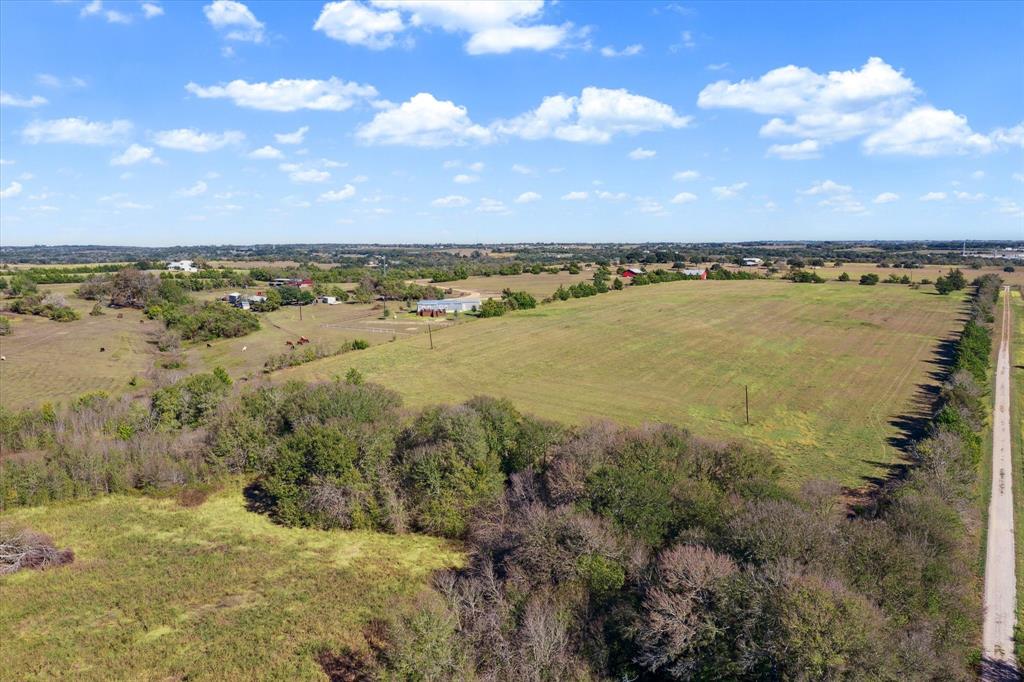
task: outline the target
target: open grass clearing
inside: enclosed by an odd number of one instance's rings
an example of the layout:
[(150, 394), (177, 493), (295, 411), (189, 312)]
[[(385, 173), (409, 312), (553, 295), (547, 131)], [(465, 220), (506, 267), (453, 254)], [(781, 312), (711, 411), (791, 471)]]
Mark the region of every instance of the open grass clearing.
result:
[(436, 569), (457, 565), (462, 559), (455, 546), (433, 537), (287, 528), (275, 525), (264, 516), (246, 510), (240, 484), (233, 484), (198, 507), (184, 509), (176, 501), (114, 495), (86, 502), (6, 511), (3, 522), (26, 525), (52, 536), (59, 546), (73, 548), (77, 559), (70, 566), (42, 571), (22, 571), (0, 580), (0, 680), (28, 680), (61, 677), (83, 680), (134, 679), (234, 679), (324, 680), (315, 657), (320, 651), (363, 646), (361, 628), (368, 620), (402, 609)]
[[(857, 487), (868, 477), (880, 476), (902, 455), (894, 444), (909, 426), (901, 417), (924, 411), (939, 374), (938, 346), (958, 329), (962, 295), (947, 297), (899, 286), (862, 287), (855, 284), (797, 285), (779, 281), (680, 282), (633, 288), (456, 326), (434, 334), (435, 351), (430, 351), (425, 337), (416, 337), (274, 373), (274, 380), (331, 378), (356, 366), (367, 378), (397, 390), (413, 405), (463, 400), (479, 393), (509, 398), (522, 410), (547, 418), (577, 423), (601, 416), (627, 422), (660, 421), (684, 425), (703, 435), (742, 438), (776, 451), (791, 481), (823, 476)], [(744, 424), (744, 384), (750, 387), (751, 425)]]

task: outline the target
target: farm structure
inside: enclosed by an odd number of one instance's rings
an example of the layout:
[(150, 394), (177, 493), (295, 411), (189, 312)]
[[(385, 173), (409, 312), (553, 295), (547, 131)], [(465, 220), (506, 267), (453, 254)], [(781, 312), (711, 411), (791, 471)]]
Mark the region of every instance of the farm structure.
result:
[(166, 267), (167, 271), (174, 271), (194, 273), (199, 271), (192, 260), (181, 260), (179, 261), (173, 261), (168, 263)]
[(741, 263), (743, 266), (754, 267), (763, 265), (763, 259), (751, 257), (747, 257), (742, 259)]
[(308, 278), (275, 278), (269, 282), (269, 285), (273, 287), (290, 286), (305, 289), (313, 288), (314, 284), (312, 280)]
[(459, 298), (455, 299), (422, 300), (417, 303), (417, 314), (421, 316), (438, 316), (450, 313), (466, 312), (477, 310), (481, 304), (480, 298)]
[(701, 269), (683, 269), (682, 272), (683, 275), (693, 277), (698, 277), (702, 280), (706, 280), (708, 276), (708, 273), (706, 269)]
[(622, 272), (621, 276), (624, 278), (632, 278), (641, 275), (646, 274), (645, 270), (638, 268), (627, 268)]
[(337, 298), (338, 297), (325, 295), (318, 298), (318, 302), (323, 304), (330, 305), (337, 305), (339, 302)]

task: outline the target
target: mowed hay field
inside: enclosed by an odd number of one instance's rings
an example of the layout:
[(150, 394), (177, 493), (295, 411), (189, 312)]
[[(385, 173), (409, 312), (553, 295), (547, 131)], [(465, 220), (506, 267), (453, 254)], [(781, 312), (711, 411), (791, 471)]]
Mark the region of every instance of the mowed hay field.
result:
[[(550, 419), (577, 423), (601, 416), (629, 422), (658, 421), (683, 425), (702, 435), (743, 438), (777, 452), (791, 481), (823, 476), (856, 487), (901, 456), (889, 440), (901, 435), (896, 419), (923, 408), (920, 391), (936, 381), (939, 341), (955, 335), (963, 294), (946, 297), (897, 285), (866, 287), (851, 283), (800, 285), (779, 281), (686, 281), (639, 287), (460, 325), (434, 334), (435, 350), (429, 351), (426, 337), (409, 339), (275, 373), (274, 380), (331, 378), (356, 367), (369, 379), (399, 391), (412, 405), (463, 400), (479, 393), (509, 398), (522, 410)], [(751, 425), (744, 424), (744, 385), (749, 385)]]
[(436, 569), (457, 565), (463, 559), (454, 546), (433, 537), (287, 528), (273, 524), (266, 516), (245, 510), (241, 485), (233, 485), (194, 508), (183, 508), (175, 500), (115, 495), (89, 501), (7, 511), (2, 521), (50, 534), (59, 546), (73, 548), (76, 560), (71, 565), (43, 571), (25, 570), (0, 580), (0, 681), (66, 678), (81, 680), (136, 679), (166, 680), (326, 679), (315, 657), (324, 650), (339, 654), (343, 647), (366, 648), (361, 632), (366, 622), (408, 607)]

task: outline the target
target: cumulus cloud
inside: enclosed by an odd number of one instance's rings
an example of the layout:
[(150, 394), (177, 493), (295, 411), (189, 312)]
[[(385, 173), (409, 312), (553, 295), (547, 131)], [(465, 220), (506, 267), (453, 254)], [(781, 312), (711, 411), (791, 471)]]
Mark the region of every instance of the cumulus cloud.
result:
[(533, 169), (527, 166), (520, 164), (513, 164), (511, 168), (515, 172), (524, 175), (531, 175), (535, 173)]
[(449, 195), (432, 200), (431, 205), (436, 207), (447, 208), (454, 208), (463, 207), (469, 204), (470, 201), (467, 197), (459, 195)]
[(453, 182), (460, 184), (468, 184), (477, 182), (480, 179), (479, 176), (467, 174), (458, 174), (453, 178)]
[(223, 33), (226, 39), (246, 42), (261, 43), (264, 39), (264, 24), (260, 22), (245, 4), (232, 0), (216, 0), (209, 5), (204, 6), (203, 11), (210, 24), (217, 30)]
[(712, 188), (712, 192), (717, 199), (732, 199), (738, 197), (741, 192), (748, 186), (748, 182), (741, 182), (726, 186), (717, 186)]
[(644, 160), (654, 158), (657, 154), (656, 150), (651, 150), (638, 147), (630, 152), (629, 151), (628, 157), (633, 160)]
[(920, 197), (920, 201), (928, 202), (935, 201), (941, 201), (947, 199), (947, 194), (944, 192), (937, 192), (933, 191), (925, 194)]
[(878, 204), (882, 204), (894, 202), (900, 199), (900, 197), (898, 194), (891, 192), (884, 192), (879, 194), (874, 198), (873, 203)]
[(122, 153), (112, 158), (111, 165), (120, 166), (124, 166), (133, 165), (144, 161), (159, 162), (158, 158), (154, 156), (154, 149), (133, 143)]
[(155, 132), (153, 138), (156, 144), (164, 148), (200, 153), (204, 153), (217, 150), (229, 145), (238, 144), (245, 140), (245, 135), (240, 131), (227, 130), (221, 133), (207, 132), (184, 128)]
[(248, 158), (260, 160), (266, 160), (279, 159), (283, 157), (283, 153), (278, 149), (270, 145), (266, 145), (249, 153)]
[(600, 52), (602, 56), (610, 58), (619, 57), (628, 57), (638, 55), (643, 51), (643, 44), (633, 44), (618, 50), (612, 46), (608, 46), (601, 48)]
[(320, 195), (319, 200), (326, 202), (335, 202), (347, 200), (355, 196), (357, 192), (356, 187), (351, 184), (345, 184), (342, 188), (326, 192)]
[(561, 197), (562, 200), (573, 201), (578, 201), (587, 200), (589, 196), (588, 192), (584, 191), (573, 191), (566, 194)]
[(542, 195), (536, 192), (528, 191), (520, 194), (514, 201), (521, 204), (530, 203), (538, 201), (542, 199)]
[(830, 180), (813, 183), (809, 188), (800, 191), (800, 194), (810, 196), (830, 194), (847, 194), (852, 192), (852, 187), (847, 185), (843, 185)]
[(1011, 128), (998, 128), (987, 135), (973, 131), (964, 116), (917, 102), (922, 94), (910, 78), (878, 57), (872, 57), (859, 69), (819, 74), (808, 68), (791, 65), (772, 70), (757, 79), (736, 82), (720, 81), (706, 86), (697, 97), (700, 108), (736, 108), (772, 116), (759, 130), (762, 137), (788, 137), (802, 140), (796, 143), (771, 145), (768, 155), (788, 159), (816, 158), (828, 144), (861, 137), (863, 151), (868, 154), (895, 154), (925, 156), (990, 152), (998, 146), (1024, 146), (1024, 124)]
[(953, 193), (957, 200), (963, 201), (974, 202), (984, 200), (988, 196), (983, 193), (972, 193), (961, 191), (957, 191)]
[(774, 156), (782, 159), (791, 160), (800, 160), (820, 158), (821, 154), (821, 143), (817, 140), (808, 139), (794, 144), (775, 144), (770, 146), (767, 152), (767, 156)]
[(680, 171), (673, 174), (673, 180), (680, 182), (689, 182), (700, 178), (701, 174), (695, 170), (686, 170), (684, 171)]
[(34, 121), (28, 124), (22, 132), (23, 139), (29, 143), (66, 143), (92, 145), (104, 145), (117, 143), (131, 133), (133, 126), (131, 122), (126, 120), (114, 120), (110, 122), (92, 121), (82, 118), (75, 117), (42, 121)]
[(634, 134), (671, 128), (676, 129), (686, 127), (693, 117), (678, 115), (670, 105), (621, 89), (585, 87), (579, 97), (559, 95), (546, 97), (537, 108), (512, 119), (497, 122), (493, 127), (499, 133), (512, 135), (530, 140), (553, 138), (575, 142), (608, 142), (617, 134)]
[(544, 10), (544, 0), (519, 0), (512, 2), (449, 2), (441, 0), (372, 0), (368, 3), (351, 0), (326, 3), (313, 27), (333, 39), (374, 49), (385, 49), (395, 44), (398, 35), (416, 28), (440, 28), (446, 32), (470, 34), (464, 48), (470, 55), (501, 54), (524, 49), (543, 51), (566, 45), (573, 33), (572, 24), (553, 25), (535, 23)]
[(48, 100), (44, 97), (37, 95), (33, 95), (29, 97), (23, 97), (5, 92), (0, 90), (0, 106), (5, 106), (23, 108), (33, 108), (47, 104)]
[(345, 0), (341, 2), (329, 2), (325, 4), (313, 28), (322, 32), (330, 38), (353, 45), (358, 45), (378, 50), (387, 48), (393, 45), (396, 33), (403, 31), (406, 27), (398, 11), (392, 10), (378, 12), (354, 0)]
[(143, 2), (141, 6), (146, 19), (152, 19), (164, 15), (164, 9), (158, 4), (154, 2)]
[(697, 195), (687, 192), (681, 192), (672, 197), (671, 203), (676, 204), (685, 204), (693, 202), (698, 199)]
[(403, 104), (377, 113), (371, 121), (358, 129), (356, 133), (357, 138), (367, 144), (402, 145), (425, 147), (441, 147), (451, 145), (460, 145), (472, 142), (489, 142), (493, 135), (488, 129), (472, 122), (468, 115), (466, 108), (445, 100), (439, 100), (429, 93), (419, 93)]
[(0, 191), (0, 198), (7, 199), (17, 196), (22, 192), (23, 186), (18, 181), (12, 181), (7, 187)]
[(863, 145), (865, 151), (870, 154), (900, 154), (920, 156), (932, 156), (991, 151), (995, 145), (992, 139), (984, 135), (974, 132), (968, 124), (966, 117), (949, 110), (939, 110), (929, 106), (923, 106), (908, 112), (894, 123), (868, 136)]
[(303, 143), (306, 134), (309, 130), (309, 126), (302, 126), (296, 131), (289, 133), (279, 133), (274, 136), (276, 141), (280, 144), (296, 145)]
[(617, 192), (603, 191), (595, 192), (598, 199), (610, 201), (623, 201), (629, 198), (629, 194), (625, 192)]
[(203, 195), (207, 192), (208, 186), (206, 182), (200, 180), (190, 187), (179, 190), (178, 195), (186, 197), (195, 197)]
[(273, 82), (248, 82), (238, 79), (225, 84), (206, 87), (191, 82), (186, 85), (186, 90), (200, 98), (226, 98), (232, 100), (237, 106), (269, 111), (290, 112), (302, 109), (334, 111), (345, 111), (360, 101), (376, 98), (378, 92), (373, 86), (343, 81), (335, 77), (326, 80), (304, 79), (280, 79)]
[(289, 177), (293, 182), (302, 183), (322, 183), (327, 181), (331, 178), (331, 174), (327, 171), (313, 168), (307, 168), (303, 169), (295, 168), (289, 170)]

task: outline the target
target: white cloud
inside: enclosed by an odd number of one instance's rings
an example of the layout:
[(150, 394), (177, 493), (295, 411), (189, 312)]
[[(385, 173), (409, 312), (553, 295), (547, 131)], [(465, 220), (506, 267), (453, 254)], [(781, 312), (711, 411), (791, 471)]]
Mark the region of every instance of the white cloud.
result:
[(325, 4), (313, 28), (322, 32), (330, 38), (354, 45), (360, 45), (373, 49), (386, 49), (394, 43), (394, 34), (403, 31), (406, 27), (399, 13), (394, 10), (377, 12), (354, 0), (345, 0), (341, 2), (329, 2)]
[(1014, 217), (1024, 217), (1024, 207), (1022, 207), (1012, 199), (1003, 197), (995, 197), (997, 204), (996, 212)]
[(346, 184), (340, 189), (326, 192), (320, 195), (319, 200), (327, 202), (335, 202), (349, 199), (355, 196), (357, 192), (356, 187), (351, 184)]
[(697, 195), (687, 192), (681, 192), (672, 197), (671, 203), (676, 204), (684, 204), (693, 202), (698, 199)]
[(831, 180), (824, 180), (826, 181), (817, 182), (807, 189), (800, 191), (800, 194), (811, 196), (817, 195), (838, 194), (849, 194), (852, 190), (852, 186), (842, 185)]
[(0, 106), (6, 106), (24, 108), (33, 108), (47, 104), (48, 100), (44, 97), (38, 95), (34, 95), (30, 97), (20, 97), (0, 90)]
[[(572, 24), (555, 25), (534, 23), (544, 11), (544, 0), (520, 0), (489, 2), (449, 2), (441, 0), (372, 0), (368, 3), (351, 0), (326, 3), (313, 28), (336, 40), (373, 49), (384, 49), (394, 45), (399, 34), (417, 28), (428, 29), (436, 27), (450, 33), (468, 33), (469, 38), (465, 45), (466, 52), (472, 55), (501, 54), (523, 49), (542, 51), (566, 46), (573, 34)], [(403, 44), (410, 45), (413, 39), (409, 38)]]
[(316, 169), (303, 169), (299, 170), (290, 170), (289, 177), (293, 182), (304, 183), (320, 183), (328, 181), (332, 176), (329, 172)]
[(668, 215), (661, 203), (648, 197), (637, 197), (637, 210), (642, 213), (653, 214), (653, 215), (662, 216)]
[(145, 161), (157, 162), (158, 160), (154, 155), (154, 149), (133, 143), (122, 153), (112, 158), (111, 165), (118, 166), (124, 166), (133, 165)]
[(196, 197), (204, 194), (207, 192), (208, 186), (206, 182), (200, 180), (190, 187), (179, 190), (178, 195), (186, 197)]
[(495, 213), (508, 214), (509, 210), (502, 201), (487, 197), (483, 197), (479, 201), (475, 211), (483, 213)]
[(194, 129), (174, 129), (154, 133), (153, 138), (157, 145), (165, 148), (202, 153), (217, 150), (229, 145), (240, 144), (245, 138), (244, 132), (236, 131), (224, 131), (223, 133), (201, 132)]
[(770, 146), (767, 152), (767, 156), (775, 156), (782, 159), (789, 160), (800, 160), (820, 158), (821, 154), (821, 146), (820, 141), (809, 139), (793, 144), (775, 144)]
[(0, 158), (0, 166), (13, 165), (17, 162), (13, 161), (15, 160)]
[(231, 0), (216, 0), (209, 5), (204, 6), (203, 10), (207, 19), (213, 27), (219, 31), (224, 31), (227, 39), (232, 40), (259, 43), (264, 41), (264, 24), (258, 20), (245, 4)]
[(528, 191), (520, 194), (514, 201), (521, 204), (530, 203), (538, 201), (542, 199), (542, 195), (538, 193), (532, 191)]
[(109, 10), (104, 13), (104, 15), (108, 23), (129, 24), (132, 22), (131, 16), (115, 10)]
[(453, 182), (460, 184), (467, 184), (474, 183), (479, 181), (479, 177), (475, 175), (463, 174), (459, 174), (453, 177)]
[(1012, 177), (1012, 179), (1018, 182), (1024, 183), (1024, 173), (1013, 173), (1011, 177)]
[(1009, 129), (1003, 128), (998, 128), (991, 133), (990, 138), (994, 143), (1002, 145), (1017, 147), (1024, 147), (1024, 123), (1021, 123)]
[(154, 2), (142, 2), (142, 9), (146, 19), (150, 19), (164, 15), (164, 9), (158, 4)]
[(272, 159), (279, 159), (283, 158), (283, 153), (278, 149), (269, 145), (267, 145), (248, 153), (248, 158), (261, 160)]
[(23, 186), (18, 181), (12, 181), (7, 188), (0, 190), (0, 198), (7, 199), (12, 198), (18, 195), (22, 192)]
[(986, 174), (983, 170), (975, 170), (971, 175), (972, 178), (976, 180), (980, 180), (984, 178)]
[(472, 122), (465, 108), (450, 101), (437, 100), (431, 93), (419, 93), (399, 106), (377, 113), (371, 121), (358, 129), (355, 135), (363, 142), (369, 144), (402, 145), (425, 147), (437, 147), (465, 144), (471, 142), (489, 142), (493, 136), (489, 130)]
[(364, 183), (368, 181), (369, 177), (365, 175), (358, 175), (352, 178), (352, 182), (357, 183)]
[(692, 32), (688, 30), (683, 30), (680, 35), (682, 48), (692, 49), (696, 47), (696, 43)]
[(851, 195), (846, 193), (829, 196), (818, 202), (819, 206), (830, 208), (835, 212), (854, 213), (861, 213), (867, 210), (865, 206)]
[(713, 71), (718, 71), (723, 70), (729, 67), (729, 62), (723, 62), (721, 63), (713, 63), (706, 66), (707, 69)]
[(545, 51), (561, 45), (568, 36), (572, 24), (567, 24), (560, 26), (548, 25), (526, 26), (504, 26), (486, 29), (472, 35), (466, 46), (467, 53), (471, 55), (492, 54), (505, 54), (517, 49), (528, 49), (536, 51)]
[(485, 167), (485, 163), (481, 161), (477, 161), (467, 165), (467, 168), (472, 171), (477, 173), (482, 172)]
[(957, 200), (973, 202), (980, 201), (988, 197), (983, 193), (976, 193), (972, 194), (967, 192), (957, 191), (954, 194)]
[(601, 48), (600, 52), (602, 56), (610, 58), (619, 57), (628, 57), (640, 54), (643, 50), (643, 44), (632, 44), (620, 50), (618, 50), (612, 46), (608, 46)]
[(469, 204), (470, 201), (467, 197), (459, 195), (449, 195), (432, 200), (431, 205), (436, 207), (449, 208), (454, 208), (463, 207)]
[(79, 15), (83, 17), (96, 15), (102, 12), (102, 0), (92, 0), (80, 9)]
[(631, 93), (627, 90), (585, 87), (579, 97), (559, 95), (546, 97), (537, 108), (512, 119), (499, 121), (492, 126), (498, 132), (532, 140), (542, 139), (551, 137), (572, 142), (608, 142), (616, 133), (632, 134), (669, 128), (678, 129), (688, 125), (693, 117), (678, 115), (671, 106), (647, 97)]
[(52, 88), (71, 87), (81, 88), (87, 85), (85, 80), (78, 77), (70, 77), (66, 81), (54, 75), (45, 73), (40, 73), (36, 75), (36, 82), (41, 85)]
[(287, 144), (291, 145), (302, 144), (306, 134), (309, 130), (309, 126), (302, 126), (296, 131), (289, 133), (279, 133), (274, 136), (276, 141), (280, 144)]
[(930, 156), (992, 151), (994, 142), (986, 136), (975, 132), (969, 126), (966, 118), (950, 110), (939, 110), (929, 106), (923, 106), (910, 111), (889, 126), (870, 135), (863, 143), (864, 150), (870, 154), (903, 154), (919, 156)]
[(947, 194), (944, 192), (936, 192), (932, 191), (925, 194), (920, 197), (920, 201), (930, 202), (931, 201), (941, 201), (947, 199)]
[(726, 186), (717, 186), (712, 188), (712, 192), (717, 199), (730, 199), (738, 197), (740, 193), (748, 186), (748, 182), (741, 182)]
[(882, 204), (894, 202), (900, 199), (900, 197), (898, 194), (891, 192), (884, 192), (879, 194), (874, 198), (873, 203), (878, 204)]
[(573, 191), (566, 194), (561, 197), (562, 200), (574, 201), (578, 201), (587, 200), (589, 196), (588, 192), (584, 191)]
[(644, 160), (654, 158), (657, 154), (656, 150), (651, 150), (638, 147), (628, 153), (628, 157), (633, 160)]
[(533, 169), (527, 166), (520, 164), (513, 164), (511, 168), (515, 172), (524, 175), (531, 175), (535, 173)]
[(609, 201), (623, 201), (628, 199), (630, 195), (625, 192), (612, 192), (603, 190), (595, 193), (598, 199)]
[(373, 86), (343, 81), (332, 76), (329, 80), (280, 79), (273, 82), (247, 82), (243, 80), (235, 80), (223, 85), (204, 87), (192, 82), (186, 84), (186, 90), (200, 98), (229, 98), (238, 106), (268, 111), (290, 112), (302, 109), (334, 111), (345, 111), (360, 101), (376, 98), (378, 92)]
[(695, 170), (687, 170), (685, 171), (681, 171), (674, 173), (673, 180), (680, 182), (689, 182), (700, 178), (701, 174)]
[(110, 122), (89, 121), (83, 118), (65, 118), (45, 121), (32, 121), (21, 133), (27, 143), (67, 143), (93, 145), (113, 144), (121, 140), (131, 132), (133, 127), (132, 122), (125, 120), (114, 120)]

